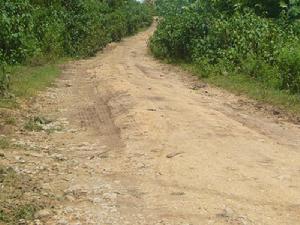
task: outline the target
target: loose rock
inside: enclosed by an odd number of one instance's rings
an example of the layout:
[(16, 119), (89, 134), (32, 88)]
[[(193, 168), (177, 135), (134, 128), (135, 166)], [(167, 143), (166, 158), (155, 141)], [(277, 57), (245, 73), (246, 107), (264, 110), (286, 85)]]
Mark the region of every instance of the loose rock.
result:
[(51, 215), (51, 211), (48, 209), (45, 209), (41, 210), (36, 213), (35, 213), (34, 217), (37, 219), (46, 218), (44, 217), (49, 217)]
[(179, 155), (185, 153), (183, 152), (173, 152), (175, 153), (171, 153), (166, 156), (168, 158), (172, 158)]

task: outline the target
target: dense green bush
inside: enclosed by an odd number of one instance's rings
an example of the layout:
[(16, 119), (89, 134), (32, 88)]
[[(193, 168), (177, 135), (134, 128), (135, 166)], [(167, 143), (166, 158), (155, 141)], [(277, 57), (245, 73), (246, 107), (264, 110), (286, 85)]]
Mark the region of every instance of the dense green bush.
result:
[(9, 64), (22, 63), (28, 60), (45, 58), (47, 60), (61, 56), (90, 56), (110, 42), (119, 40), (123, 37), (134, 33), (141, 27), (149, 25), (152, 19), (147, 5), (138, 2), (134, 0), (11, 0), (7, 1), (0, 1), (0, 63), (5, 62)]
[(0, 4), (0, 51), (1, 61), (6, 61), (9, 63), (14, 63), (25, 60), (27, 56), (32, 55), (37, 47), (37, 40), (33, 33), (34, 26), (33, 17), (33, 9), (28, 1), (16, 1), (1, 1)]
[[(253, 1), (241, 0), (211, 0), (207, 1), (201, 0), (179, 0), (167, 1), (157, 0), (157, 10), (162, 17), (156, 31), (150, 41), (150, 47), (153, 53), (156, 57), (183, 60), (197, 64), (203, 68), (205, 76), (208, 76), (210, 72), (216, 74), (243, 74), (266, 84), (274, 88), (288, 90), (293, 93), (300, 93), (300, 81), (299, 76), (300, 66), (300, 56), (299, 37), (300, 27), (297, 18), (300, 12), (297, 13), (299, 1), (262, 1), (256, 0), (254, 5)], [(268, 4), (271, 2), (275, 4)]]
[(281, 71), (282, 88), (290, 90), (296, 93), (300, 93), (300, 48), (299, 43), (296, 45), (289, 45), (281, 49), (281, 50), (277, 59), (277, 64)]

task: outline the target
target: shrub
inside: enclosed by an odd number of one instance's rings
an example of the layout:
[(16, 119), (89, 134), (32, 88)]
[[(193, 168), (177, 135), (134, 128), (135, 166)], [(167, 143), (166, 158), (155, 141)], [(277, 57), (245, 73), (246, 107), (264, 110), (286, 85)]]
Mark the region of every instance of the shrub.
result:
[(3, 62), (10, 64), (22, 63), (32, 58), (45, 58), (49, 60), (62, 56), (73, 56), (77, 57), (93, 55), (97, 51), (101, 49), (111, 41), (118, 41), (123, 37), (134, 33), (141, 27), (151, 24), (151, 12), (148, 6), (133, 0), (57, 0), (53, 1), (45, 0), (12, 0), (10, 1), (0, 1), (0, 63)]
[(34, 15), (34, 19), (35, 23), (34, 28), (34, 33), (36, 37), (39, 44), (40, 53), (43, 54), (47, 53), (47, 58), (52, 59), (64, 55), (64, 38), (63, 33), (65, 29), (65, 24), (62, 19), (63, 17), (62, 12), (56, 11), (53, 6), (49, 6), (49, 8), (47, 9), (43, 7), (41, 8), (36, 8)]
[(299, 60), (300, 53), (298, 45), (299, 40), (300, 28), (299, 21), (295, 20), (296, 16), (296, 11), (292, 17), (290, 10), (296, 10), (299, 2), (295, 0), (286, 6), (278, 1), (272, 1), (279, 5), (270, 5), (263, 1), (258, 0), (256, 5), (253, 5), (251, 1), (229, 0), (224, 1), (218, 0), (211, 0), (207, 1), (201, 0), (183, 0), (169, 1), (157, 0), (157, 9), (160, 15), (164, 15), (159, 24), (156, 31), (152, 37), (149, 45), (151, 50), (156, 57), (180, 60), (201, 65), (204, 76), (208, 76), (213, 73), (223, 75), (222, 71), (231, 72), (231, 74), (243, 74), (266, 84), (276, 89), (284, 89), (294, 93), (300, 93), (299, 84)]
[(277, 59), (277, 63), (281, 72), (281, 77), (282, 83), (281, 88), (291, 90), (291, 92), (296, 93), (300, 93), (300, 48), (299, 44), (296, 45), (294, 44), (290, 45), (285, 46), (287, 47), (282, 48)]
[(265, 61), (263, 58), (258, 58), (250, 55), (242, 61), (240, 66), (237, 72), (251, 77), (252, 78), (264, 83), (266, 85), (271, 86), (269, 87), (279, 88), (281, 87), (281, 83), (280, 72), (277, 66), (273, 66)]
[(37, 43), (33, 30), (34, 26), (33, 15), (33, 8), (30, 4), (28, 0), (21, 1), (14, 0), (10, 1), (0, 1), (0, 47), (4, 60), (8, 63), (14, 63), (18, 62), (23, 61), (28, 57), (33, 55), (38, 48)]

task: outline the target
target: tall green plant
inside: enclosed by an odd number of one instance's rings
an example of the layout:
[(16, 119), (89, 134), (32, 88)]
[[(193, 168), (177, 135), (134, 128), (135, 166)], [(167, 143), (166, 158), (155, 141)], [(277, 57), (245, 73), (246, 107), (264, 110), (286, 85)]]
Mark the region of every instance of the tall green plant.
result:
[(293, 93), (300, 93), (299, 66), (299, 44), (300, 26), (297, 20), (299, 3), (299, 0), (282, 2), (277, 0), (269, 0), (265, 1), (259, 0), (252, 1), (244, 0), (187, 0), (185, 1), (157, 0), (157, 9), (162, 17), (156, 31), (150, 41), (150, 47), (154, 55), (160, 58), (178, 59), (194, 63), (204, 65), (211, 71), (215, 67), (220, 75), (225, 74), (230, 70), (233, 74), (241, 73), (275, 88), (285, 89)]
[(13, 0), (9, 1), (0, 1), (0, 62), (5, 62), (10, 64), (23, 63), (32, 58), (40, 59), (45, 58), (47, 60), (65, 55), (70, 56), (88, 56), (93, 54), (111, 41), (119, 40), (124, 36), (132, 34), (142, 27), (151, 24), (151, 15), (147, 5), (133, 0), (21, 0)]
[(11, 1), (0, 1), (0, 50), (2, 53), (4, 59), (9, 63), (14, 63), (18, 62), (23, 61), (28, 57), (34, 54), (35, 51), (38, 50), (37, 41), (34, 35), (33, 28), (34, 28), (33, 13), (33, 8), (28, 0), (21, 1), (13, 0)]

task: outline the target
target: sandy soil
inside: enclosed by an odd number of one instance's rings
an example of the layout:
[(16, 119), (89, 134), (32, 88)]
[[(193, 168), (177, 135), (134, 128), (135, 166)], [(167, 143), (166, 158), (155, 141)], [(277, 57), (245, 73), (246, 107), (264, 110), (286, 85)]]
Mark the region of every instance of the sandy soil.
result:
[(38, 162), (36, 171), (46, 193), (51, 193), (59, 202), (51, 212), (38, 215), (40, 224), (158, 225), (259, 224), (269, 225), (300, 224), (300, 126), (289, 122), (258, 109), (255, 104), (248, 100), (200, 83), (181, 70), (154, 60), (147, 51), (147, 40), (155, 28), (150, 29), (116, 44), (112, 44), (102, 53), (93, 58), (70, 63), (65, 66), (62, 78), (57, 81), (57, 85), (38, 97), (32, 109), (32, 113), (48, 116), (64, 124), (64, 129), (50, 134), (34, 132), (20, 135), (24, 143), (34, 143), (39, 146), (39, 153), (23, 155), (24, 160)]

